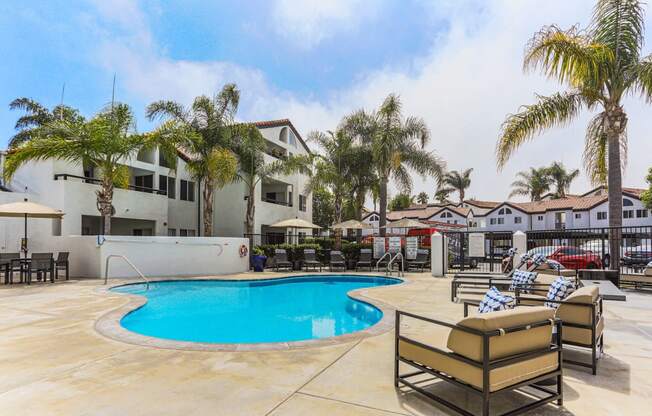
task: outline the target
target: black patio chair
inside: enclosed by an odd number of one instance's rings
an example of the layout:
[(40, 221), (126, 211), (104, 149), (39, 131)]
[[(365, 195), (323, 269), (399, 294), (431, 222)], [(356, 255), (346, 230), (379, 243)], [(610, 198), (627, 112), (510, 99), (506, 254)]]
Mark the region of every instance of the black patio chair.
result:
[(58, 279), (58, 274), (59, 270), (65, 270), (65, 276), (66, 280), (69, 280), (69, 252), (59, 252), (57, 258), (54, 262), (55, 279)]
[(429, 256), (430, 252), (426, 249), (418, 249), (416, 259), (411, 260), (407, 260), (407, 266), (408, 271), (411, 270), (417, 269), (423, 272), (425, 268), (429, 263)]
[(4, 272), (5, 280), (5, 284), (13, 283), (13, 271), (21, 271), (20, 263), (12, 262), (16, 259), (20, 259), (20, 253), (0, 253), (0, 269)]
[(284, 268), (291, 271), (293, 268), (293, 263), (288, 260), (287, 253), (285, 249), (275, 249), (274, 262), (274, 267), (277, 272), (282, 268)]
[(340, 269), (345, 272), (346, 268), (346, 261), (341, 251), (333, 250), (330, 252), (329, 269), (331, 272), (335, 269)]
[(373, 266), (372, 265), (372, 250), (370, 249), (360, 249), (360, 255), (358, 260), (356, 263), (355, 268), (356, 272), (359, 268), (364, 267), (368, 268), (370, 272), (371, 271)]
[(37, 277), (42, 274), (42, 278), (44, 283), (46, 281), (48, 272), (50, 273), (50, 279), (53, 284), (54, 282), (54, 262), (53, 253), (33, 253), (31, 257), (31, 261), (27, 265), (27, 284), (31, 284), (32, 277), (32, 273), (37, 272)]
[(303, 263), (303, 267), (307, 270), (311, 268), (316, 271), (318, 267), (320, 272), (322, 271), (323, 264), (317, 260), (316, 255), (316, 249), (304, 249), (303, 251), (304, 259)]

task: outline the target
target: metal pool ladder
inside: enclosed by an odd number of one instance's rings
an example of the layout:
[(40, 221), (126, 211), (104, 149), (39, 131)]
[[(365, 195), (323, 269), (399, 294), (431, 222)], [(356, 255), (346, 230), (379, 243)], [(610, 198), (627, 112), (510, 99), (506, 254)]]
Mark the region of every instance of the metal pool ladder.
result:
[(400, 259), (401, 263), (400, 267), (398, 270), (398, 277), (400, 277), (404, 276), (404, 259), (402, 253), (399, 251), (395, 256), (391, 258), (387, 265), (386, 274), (387, 275), (391, 275), (393, 263), (398, 259)]
[(107, 256), (105, 266), (105, 274), (104, 285), (106, 285), (108, 281), (109, 267), (109, 260), (112, 258), (120, 258), (124, 260), (140, 277), (144, 281), (146, 285), (146, 290), (149, 290), (149, 281), (131, 261), (126, 257), (122, 255), (117, 255), (114, 254)]

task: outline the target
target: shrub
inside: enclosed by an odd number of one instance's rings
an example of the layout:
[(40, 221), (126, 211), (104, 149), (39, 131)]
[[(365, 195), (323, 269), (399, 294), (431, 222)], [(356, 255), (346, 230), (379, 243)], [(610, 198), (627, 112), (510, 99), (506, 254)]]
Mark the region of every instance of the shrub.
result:
[(314, 249), (319, 251), (321, 247), (317, 244), (310, 244), (306, 243), (302, 244), (277, 244), (256, 246), (262, 250), (267, 257), (273, 257), (276, 249), (285, 249), (288, 255), (288, 259), (291, 261), (303, 260), (303, 249)]
[(359, 260), (360, 249), (371, 249), (373, 244), (359, 243), (342, 241), (342, 252), (348, 260)]

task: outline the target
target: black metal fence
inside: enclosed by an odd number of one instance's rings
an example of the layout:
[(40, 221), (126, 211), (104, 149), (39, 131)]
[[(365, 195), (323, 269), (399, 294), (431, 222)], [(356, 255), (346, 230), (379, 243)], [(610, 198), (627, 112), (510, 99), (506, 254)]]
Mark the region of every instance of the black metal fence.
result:
[[(606, 228), (595, 228), (556, 230), (532, 231), (526, 232), (528, 248), (530, 254), (540, 253), (562, 264), (565, 268), (578, 270), (583, 269), (619, 269), (621, 273), (630, 274), (641, 273), (647, 264), (652, 261), (652, 226), (642, 226), (638, 227), (622, 227), (618, 229)], [(613, 256), (610, 241), (616, 239), (620, 256)], [(613, 257), (619, 257), (619, 267), (612, 267)]]
[(509, 249), (513, 246), (512, 238), (513, 232), (489, 232), (467, 231), (449, 231), (445, 233), (448, 244), (448, 273), (469, 272), (500, 272), (502, 259)]
[[(311, 242), (317, 239), (323, 239), (334, 238), (334, 236), (327, 237), (319, 236), (314, 236), (311, 234), (302, 233), (296, 234), (288, 234), (280, 232), (280, 233), (245, 234), (244, 233), (244, 238), (249, 238), (254, 246), (263, 245), (294, 244), (302, 244)], [(354, 236), (342, 236), (342, 241), (356, 242), (358, 239)]]

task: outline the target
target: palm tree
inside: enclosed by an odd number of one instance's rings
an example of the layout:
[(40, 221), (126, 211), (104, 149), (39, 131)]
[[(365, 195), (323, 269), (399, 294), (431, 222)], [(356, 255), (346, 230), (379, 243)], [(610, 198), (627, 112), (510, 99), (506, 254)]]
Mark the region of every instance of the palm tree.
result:
[(9, 181), (16, 171), (27, 162), (51, 159), (57, 159), (76, 164), (89, 164), (98, 168), (100, 176), (100, 188), (96, 191), (98, 212), (102, 215), (104, 225), (103, 234), (111, 235), (111, 218), (114, 212), (113, 203), (114, 187), (126, 187), (129, 183), (129, 171), (127, 166), (123, 164), (126, 160), (136, 156), (140, 151), (158, 147), (169, 160), (176, 160), (176, 148), (156, 134), (137, 134), (135, 130), (135, 116), (126, 104), (115, 103), (108, 106), (91, 119), (83, 122), (57, 119), (30, 130), (30, 139), (10, 150), (5, 163), (4, 178)]
[(378, 110), (370, 113), (360, 110), (346, 117), (343, 123), (343, 128), (352, 135), (362, 144), (371, 148), (371, 162), (380, 183), (379, 201), (380, 199), (380, 219), (379, 223), (381, 236), (385, 236), (385, 231), (387, 208), (387, 191), (390, 178), (396, 181), (400, 190), (406, 193), (411, 193), (412, 181), (409, 168), (424, 175), (434, 175), (437, 180), (441, 180), (444, 163), (432, 153), (424, 149), (430, 138), (430, 132), (426, 125), (424, 120), (414, 117), (403, 118), (401, 101), (397, 95), (390, 94), (384, 101)]
[(449, 202), (448, 200), (449, 196), (452, 191), (452, 189), (446, 188), (439, 188), (436, 192), (434, 197), (440, 204), (444, 204)]
[(470, 175), (474, 169), (470, 168), (461, 172), (457, 171), (453, 171), (447, 172), (444, 176), (442, 180), (442, 184), (446, 186), (448, 191), (453, 192), (458, 192), (459, 199), (459, 203), (462, 204), (465, 198), (465, 191), (469, 188), (471, 183)]
[(548, 173), (548, 169), (544, 167), (545, 168), (530, 168), (530, 171), (524, 171), (517, 174), (518, 179), (510, 185), (513, 189), (508, 198), (515, 196), (529, 196), (531, 201), (539, 201), (545, 193), (549, 190), (551, 183), (551, 179)]
[(249, 124), (237, 126), (237, 131), (232, 148), (238, 159), (238, 170), (236, 176), (236, 181), (241, 181), (245, 184), (247, 192), (247, 207), (245, 217), (245, 233), (251, 235), (255, 232), (255, 190), (257, 185), (266, 179), (270, 179), (278, 175), (287, 175), (298, 173), (309, 175), (310, 158), (305, 156), (292, 156), (269, 163), (266, 163), (263, 155), (266, 148), (266, 141), (256, 126)]
[(189, 153), (190, 159), (186, 162), (189, 173), (200, 185), (202, 189), (203, 215), (203, 232), (205, 236), (213, 236), (213, 198), (215, 190), (233, 181), (237, 173), (237, 158), (230, 149), (233, 138), (234, 117), (238, 107), (240, 94), (235, 84), (226, 84), (219, 93), (213, 97), (201, 96), (195, 98), (191, 107), (186, 110), (181, 104), (171, 101), (159, 101), (152, 103), (147, 107), (146, 114), (149, 120), (160, 118), (168, 120), (156, 129), (156, 133), (175, 141), (181, 148)]
[(628, 118), (622, 105), (623, 96), (639, 94), (648, 101), (652, 101), (652, 55), (641, 57), (644, 28), (644, 12), (642, 2), (634, 0), (597, 0), (590, 26), (582, 32), (575, 27), (563, 30), (555, 26), (546, 27), (533, 37), (528, 45), (524, 63), (525, 68), (541, 68), (547, 76), (568, 85), (567, 91), (547, 96), (539, 96), (536, 104), (524, 107), (519, 113), (509, 115), (503, 125), (502, 133), (497, 145), (498, 167), (502, 168), (517, 148), (536, 134), (555, 126), (565, 125), (579, 115), (582, 108), (602, 110), (589, 121), (585, 142), (584, 167), (593, 183), (607, 184), (609, 200), (610, 252), (618, 256), (610, 262), (613, 268), (619, 264), (619, 242), (622, 223), (622, 161), (626, 155), (626, 129)]
[(14, 99), (9, 105), (10, 110), (24, 110), (25, 114), (19, 117), (14, 127), (18, 132), (9, 140), (9, 147), (14, 148), (32, 138), (34, 129), (41, 127), (56, 120), (66, 120), (74, 123), (83, 121), (84, 119), (76, 109), (62, 104), (55, 106), (51, 110), (34, 100), (26, 97)]
[(429, 200), (429, 197), (427, 193), (425, 192), (421, 192), (417, 195), (416, 199), (419, 204), (427, 204)]
[(571, 183), (579, 176), (579, 170), (577, 169), (571, 171), (567, 171), (562, 163), (558, 162), (554, 162), (548, 169), (548, 174), (555, 187), (554, 198), (565, 198), (567, 193), (569, 192)]

